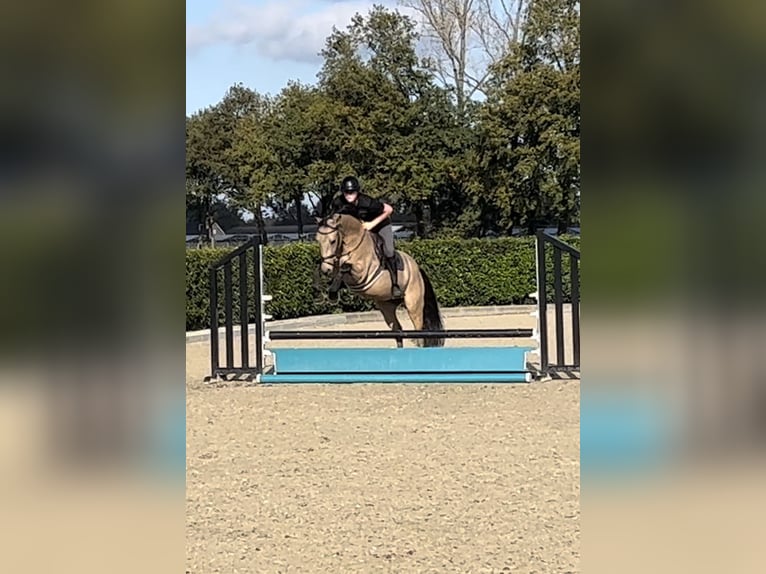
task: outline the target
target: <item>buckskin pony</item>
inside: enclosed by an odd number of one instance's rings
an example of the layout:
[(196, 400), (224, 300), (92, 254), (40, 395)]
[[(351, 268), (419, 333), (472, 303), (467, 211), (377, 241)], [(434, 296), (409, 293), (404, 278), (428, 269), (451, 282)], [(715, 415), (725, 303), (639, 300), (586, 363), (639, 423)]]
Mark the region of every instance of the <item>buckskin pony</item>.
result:
[[(366, 230), (358, 219), (346, 214), (337, 214), (319, 222), (316, 238), (320, 247), (321, 257), (320, 270), (326, 274), (334, 274), (333, 289), (338, 289), (342, 281), (351, 292), (374, 302), (392, 331), (402, 331), (396, 312), (399, 306), (403, 303), (416, 330), (438, 332), (444, 330), (436, 294), (427, 276), (412, 257), (406, 253), (396, 251), (398, 282), (403, 294), (402, 298), (395, 300), (391, 299), (391, 279), (382, 262), (376, 235)], [(423, 339), (421, 344), (426, 347), (440, 347), (444, 345), (444, 338), (435, 336)], [(397, 347), (403, 347), (402, 339), (396, 339)]]

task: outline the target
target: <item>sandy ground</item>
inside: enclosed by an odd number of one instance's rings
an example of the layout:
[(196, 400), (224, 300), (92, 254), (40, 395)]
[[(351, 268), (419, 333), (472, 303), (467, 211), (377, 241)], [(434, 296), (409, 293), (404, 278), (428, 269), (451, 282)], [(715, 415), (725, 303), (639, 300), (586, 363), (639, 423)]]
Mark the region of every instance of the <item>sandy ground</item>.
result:
[[(317, 385), (255, 386), (238, 383), (210, 384), (202, 382), (209, 369), (208, 343), (187, 344), (187, 573), (319, 573), (376, 572), (417, 573), (468, 572), (579, 572), (579, 381), (557, 381), (502, 385)], [(529, 327), (525, 320), (505, 317), (459, 317), (447, 321), (447, 328)], [(350, 325), (349, 329), (383, 328), (382, 322)]]

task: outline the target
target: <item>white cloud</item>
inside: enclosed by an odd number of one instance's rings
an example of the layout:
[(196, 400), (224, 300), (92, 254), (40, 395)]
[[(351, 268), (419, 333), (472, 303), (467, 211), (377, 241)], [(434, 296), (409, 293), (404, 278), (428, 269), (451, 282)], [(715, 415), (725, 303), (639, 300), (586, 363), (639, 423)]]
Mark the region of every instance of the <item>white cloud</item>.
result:
[(384, 2), (372, 0), (327, 0), (318, 3), (305, 0), (272, 0), (255, 5), (245, 3), (241, 0), (227, 2), (204, 24), (187, 26), (186, 50), (189, 56), (208, 47), (217, 45), (252, 46), (259, 55), (278, 61), (317, 62), (319, 58), (318, 54), (334, 26), (340, 29), (345, 28), (356, 13), (366, 14), (375, 3), (396, 7), (396, 1)]

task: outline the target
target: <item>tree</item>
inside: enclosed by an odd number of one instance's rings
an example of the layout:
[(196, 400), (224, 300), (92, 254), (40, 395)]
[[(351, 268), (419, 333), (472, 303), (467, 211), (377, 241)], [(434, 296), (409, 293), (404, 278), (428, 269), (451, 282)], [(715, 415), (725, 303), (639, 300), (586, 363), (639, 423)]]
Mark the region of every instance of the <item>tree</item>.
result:
[(325, 63), (320, 74), (320, 87), (332, 106), (336, 132), (340, 135), (336, 150), (327, 158), (337, 166), (362, 177), (363, 186), (374, 195), (384, 196), (397, 205), (413, 208), (418, 220), (418, 236), (426, 234), (425, 207), (435, 191), (447, 177), (446, 170), (454, 142), (459, 140), (454, 133), (459, 126), (458, 118), (445, 90), (437, 85), (433, 73), (416, 54), (418, 38), (414, 22), (407, 16), (375, 6), (366, 17), (357, 15), (345, 31), (336, 31), (329, 37), (323, 52)]
[(243, 125), (250, 125), (264, 113), (266, 100), (251, 90), (240, 85), (236, 85), (228, 90), (221, 102), (187, 118), (186, 125), (186, 180), (187, 208), (200, 211), (200, 219), (204, 220), (208, 238), (212, 242), (212, 231), (213, 215), (217, 203), (223, 203), (234, 209), (246, 209), (256, 214), (256, 218), (263, 230), (261, 210), (262, 198), (254, 197), (250, 193), (239, 142), (243, 138), (250, 138), (250, 133), (243, 133)]
[(461, 114), (466, 112), (470, 100), (479, 92), (485, 92), (490, 67), (501, 59), (519, 42), (524, 10), (528, 0), (400, 0), (401, 4), (415, 11), (418, 15), (424, 28), (424, 38), (427, 52), (442, 83), (454, 90), (458, 110)]
[(197, 214), (191, 219), (200, 222), (200, 237), (206, 236), (207, 242), (213, 244), (214, 238), (212, 231), (216, 206), (220, 203), (227, 187), (225, 179), (220, 169), (219, 160), (222, 150), (218, 147), (219, 143), (214, 134), (213, 111), (209, 108), (186, 118), (186, 204), (187, 212), (191, 211)]
[(291, 81), (270, 105), (268, 112), (257, 125), (257, 135), (252, 128), (240, 140), (243, 151), (242, 155), (247, 171), (247, 181), (253, 194), (261, 198), (277, 211), (284, 212), (294, 205), (300, 234), (303, 234), (303, 211), (300, 207), (307, 183), (307, 170), (312, 160), (310, 146), (313, 133), (308, 121), (307, 109), (311, 106), (317, 90)]
[(523, 42), (494, 68), (487, 99), (481, 113), (482, 143), (480, 164), (485, 188), (497, 207), (502, 218), (501, 224), (508, 230), (514, 225), (525, 225), (531, 232), (536, 225), (556, 222), (562, 231), (579, 218), (580, 162), (580, 121), (579, 2), (572, 0), (531, 0), (523, 32)]
[(525, 14), (530, 0), (477, 0), (477, 13), (475, 33), (490, 66), (500, 61), (523, 41), (524, 21)]
[(263, 214), (263, 209), (269, 198), (254, 183), (253, 175), (265, 160), (263, 126), (264, 120), (270, 111), (271, 101), (267, 98), (248, 88), (238, 84), (231, 87), (216, 108), (218, 124), (218, 136), (223, 142), (224, 149), (221, 158), (222, 168), (229, 186), (227, 195), (232, 204), (253, 214), (263, 245), (268, 241)]

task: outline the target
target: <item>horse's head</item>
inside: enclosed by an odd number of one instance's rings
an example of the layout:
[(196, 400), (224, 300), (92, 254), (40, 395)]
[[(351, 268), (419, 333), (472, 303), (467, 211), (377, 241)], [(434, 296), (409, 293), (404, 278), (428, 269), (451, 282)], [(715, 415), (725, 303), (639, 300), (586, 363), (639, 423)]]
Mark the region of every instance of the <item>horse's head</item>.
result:
[(316, 237), (320, 247), (321, 263), (322, 272), (329, 273), (350, 266), (353, 258), (359, 258), (358, 249), (362, 244), (366, 232), (360, 221), (351, 215), (343, 214), (337, 214), (318, 221), (319, 225)]
[(329, 274), (333, 272), (336, 261), (339, 263), (339, 259), (342, 253), (342, 245), (341, 216), (336, 214), (320, 221), (316, 236), (320, 249), (321, 262), (320, 267), (323, 273)]

